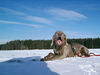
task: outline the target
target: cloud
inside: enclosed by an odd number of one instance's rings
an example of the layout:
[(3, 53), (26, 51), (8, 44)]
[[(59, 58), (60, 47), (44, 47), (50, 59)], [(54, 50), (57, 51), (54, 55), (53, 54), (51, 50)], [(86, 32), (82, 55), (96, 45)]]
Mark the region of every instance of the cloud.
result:
[[(11, 14), (19, 15), (19, 17), (23, 17), (25, 20), (38, 22), (38, 23), (51, 24), (52, 22), (51, 21), (47, 19), (42, 17), (32, 16), (29, 15), (25, 13), (18, 11), (13, 10), (8, 8), (2, 7), (0, 7), (0, 9), (5, 11), (8, 12), (13, 13)], [(32, 9), (30, 8), (25, 8), (27, 9), (32, 11)]]
[(43, 26), (36, 24), (30, 24), (18, 22), (12, 21), (0, 20), (0, 23), (10, 24), (14, 24), (23, 25), (30, 26), (36, 28), (41, 28)]
[(17, 15), (25, 15), (25, 13), (13, 10), (8, 8), (2, 7), (0, 7), (0, 9), (5, 11), (10, 12)]
[(86, 19), (88, 17), (84, 16), (84, 15), (72, 10), (68, 10), (57, 8), (51, 8), (53, 9), (49, 9), (47, 12), (52, 15), (58, 18), (60, 18), (64, 20), (64, 19), (67, 20), (75, 20)]
[(70, 31), (64, 31), (64, 32), (67, 36), (69, 38), (90, 38), (94, 35), (91, 35), (87, 33), (78, 32)]
[(47, 24), (51, 24), (53, 23), (49, 20), (45, 18), (34, 16), (26, 16), (26, 18), (24, 19), (37, 22)]
[[(28, 7), (28, 6), (21, 6), (22, 9), (26, 10), (31, 12), (35, 12), (37, 9), (34, 8), (34, 9), (32, 7)], [(35, 9), (35, 10), (34, 10)]]

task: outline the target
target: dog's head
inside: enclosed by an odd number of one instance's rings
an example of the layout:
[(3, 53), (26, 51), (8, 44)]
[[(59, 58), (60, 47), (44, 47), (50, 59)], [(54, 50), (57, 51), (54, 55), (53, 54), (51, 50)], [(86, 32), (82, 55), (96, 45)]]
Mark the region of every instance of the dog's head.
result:
[(60, 31), (56, 31), (54, 35), (53, 36), (51, 46), (57, 45), (55, 46), (61, 46), (65, 44), (66, 44), (67, 40), (66, 42), (66, 34), (65, 36), (64, 32)]

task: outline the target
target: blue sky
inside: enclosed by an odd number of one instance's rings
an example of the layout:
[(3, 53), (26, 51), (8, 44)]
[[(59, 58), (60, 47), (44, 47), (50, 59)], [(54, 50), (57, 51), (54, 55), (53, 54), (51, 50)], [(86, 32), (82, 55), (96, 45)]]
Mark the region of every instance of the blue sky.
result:
[(59, 30), (64, 32), (67, 36), (67, 38), (93, 38), (100, 37), (100, 31), (99, 33), (100, 23), (100, 0), (0, 0), (0, 44), (6, 43), (7, 41), (14, 40), (23, 40), (27, 39), (38, 40), (44, 40), (51, 39), (54, 33), (54, 32)]

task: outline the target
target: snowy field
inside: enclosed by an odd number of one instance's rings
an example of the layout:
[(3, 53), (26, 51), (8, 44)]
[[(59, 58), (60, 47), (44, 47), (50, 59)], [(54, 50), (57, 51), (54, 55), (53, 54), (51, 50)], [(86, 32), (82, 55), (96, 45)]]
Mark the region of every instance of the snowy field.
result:
[[(42, 57), (46, 56), (49, 52), (54, 52), (51, 50), (24, 50), (18, 51), (20, 50), (16, 50), (14, 51), (0, 51), (0, 75), (100, 75), (100, 57), (94, 56), (86, 58), (75, 57), (67, 58), (60, 60), (51, 61), (43, 62), (39, 61)], [(100, 49), (91, 49), (88, 51), (93, 52), (97, 54), (100, 54)]]

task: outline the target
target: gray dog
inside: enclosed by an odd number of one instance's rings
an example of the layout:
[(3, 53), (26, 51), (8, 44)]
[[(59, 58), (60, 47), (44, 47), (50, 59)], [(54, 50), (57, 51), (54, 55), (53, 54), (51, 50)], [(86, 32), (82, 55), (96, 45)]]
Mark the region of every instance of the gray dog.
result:
[(54, 54), (53, 53), (49, 53), (48, 55), (41, 59), (41, 61), (46, 61), (53, 60), (62, 59), (68, 57), (72, 57), (76, 56), (76, 55), (73, 50), (72, 48), (76, 48), (75, 49), (78, 55), (83, 56), (90, 56), (88, 49), (84, 46), (79, 44), (74, 43), (70, 45), (70, 44), (67, 43), (66, 35), (61, 31), (56, 31), (54, 35), (53, 36), (51, 46), (53, 46)]

